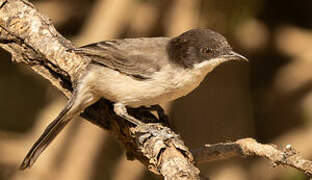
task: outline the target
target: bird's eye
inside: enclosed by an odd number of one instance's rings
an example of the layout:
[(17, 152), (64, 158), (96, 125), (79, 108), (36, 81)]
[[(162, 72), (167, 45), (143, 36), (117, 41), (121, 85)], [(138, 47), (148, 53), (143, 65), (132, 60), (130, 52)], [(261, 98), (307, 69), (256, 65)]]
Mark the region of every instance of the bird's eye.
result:
[(201, 51), (201, 53), (205, 55), (209, 55), (213, 54), (213, 50), (210, 48), (204, 47), (206, 48), (202, 48)]

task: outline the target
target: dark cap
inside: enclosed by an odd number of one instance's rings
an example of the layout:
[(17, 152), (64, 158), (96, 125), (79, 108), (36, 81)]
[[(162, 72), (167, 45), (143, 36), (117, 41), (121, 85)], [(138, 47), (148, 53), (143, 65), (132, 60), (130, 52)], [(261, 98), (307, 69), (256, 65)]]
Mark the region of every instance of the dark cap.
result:
[(218, 33), (208, 29), (193, 29), (188, 31), (187, 31), (180, 35), (176, 37), (171, 39), (169, 43), (167, 48), (170, 60), (174, 61), (174, 62), (187, 68), (191, 67), (195, 64), (199, 63), (203, 61), (208, 60), (215, 58), (219, 56), (228, 54), (233, 51), (231, 47), (226, 40), (222, 35)]

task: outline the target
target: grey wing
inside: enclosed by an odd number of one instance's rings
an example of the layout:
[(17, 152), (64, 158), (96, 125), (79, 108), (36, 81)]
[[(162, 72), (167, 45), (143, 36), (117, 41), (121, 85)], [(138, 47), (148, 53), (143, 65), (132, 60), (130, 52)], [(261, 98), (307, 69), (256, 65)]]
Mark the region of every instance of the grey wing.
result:
[(166, 45), (169, 38), (141, 38), (137, 39), (126, 39), (120, 40), (104, 41), (84, 46), (80, 48), (74, 49), (74, 52), (90, 57), (93, 62), (103, 65), (120, 72), (141, 79), (150, 79), (152, 76), (152, 74), (160, 70), (162, 64), (167, 57), (166, 54)]

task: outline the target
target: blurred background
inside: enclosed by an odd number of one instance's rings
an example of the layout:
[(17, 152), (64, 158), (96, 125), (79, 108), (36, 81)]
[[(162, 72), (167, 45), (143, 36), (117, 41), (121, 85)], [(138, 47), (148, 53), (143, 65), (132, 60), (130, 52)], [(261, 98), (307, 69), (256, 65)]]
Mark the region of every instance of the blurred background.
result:
[[(312, 79), (312, 0), (295, 1), (275, 0), (238, 0), (234, 1), (222, 0), (76, 0), (39, 0), (33, 1), (41, 12), (51, 18), (58, 31), (79, 46), (94, 42), (113, 38), (163, 36), (176, 36), (189, 29), (199, 27), (206, 27), (219, 32), (226, 36), (235, 51), (249, 58), (250, 63), (238, 62), (229, 62), (220, 66), (207, 76), (204, 82), (193, 93), (170, 104), (163, 105), (170, 115), (170, 121), (174, 129), (182, 136), (189, 147), (196, 148), (208, 143), (224, 142), (246, 137), (252, 137), (263, 143), (274, 143), (280, 145), (292, 144), (306, 159), (312, 159)], [(74, 120), (41, 156), (32, 169), (20, 173), (17, 168), (34, 141), (61, 110), (66, 100), (63, 95), (43, 79), (24, 66), (11, 63), (9, 54), (2, 50), (0, 54), (0, 110), (1, 114), (0, 127), (0, 180), (40, 180), (45, 179), (74, 180), (152, 180), (161, 178), (147, 171), (139, 162), (126, 160), (123, 147), (112, 135), (82, 119)], [(273, 167), (271, 162), (260, 159), (250, 159), (237, 158), (199, 165), (201, 172), (215, 180), (303, 180), (307, 179), (303, 174), (291, 168)]]

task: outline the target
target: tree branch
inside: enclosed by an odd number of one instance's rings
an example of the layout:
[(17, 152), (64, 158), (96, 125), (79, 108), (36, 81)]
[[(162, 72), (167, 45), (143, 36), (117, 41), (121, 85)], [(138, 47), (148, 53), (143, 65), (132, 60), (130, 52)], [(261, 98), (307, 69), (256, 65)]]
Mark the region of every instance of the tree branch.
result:
[[(76, 81), (82, 73), (90, 59), (86, 58), (68, 51), (67, 50), (75, 47), (70, 41), (61, 36), (55, 29), (48, 18), (38, 12), (32, 4), (26, 0), (0, 0), (0, 46), (11, 53), (13, 62), (26, 64), (37, 73), (48, 80), (62, 92), (66, 97), (70, 97)], [(120, 141), (126, 147), (128, 159), (137, 159), (147, 166), (150, 171), (161, 175), (166, 179), (199, 179), (199, 170), (194, 166), (193, 157), (184, 144), (180, 137), (167, 127), (160, 124), (151, 124), (140, 126), (134, 128), (126, 121), (118, 116), (113, 112), (112, 103), (107, 100), (103, 99), (86, 109), (81, 115), (89, 121), (104, 129), (110, 130)], [(154, 122), (158, 120), (152, 114), (141, 109), (128, 109), (130, 114), (146, 122)]]
[(262, 157), (268, 159), (272, 161), (274, 166), (281, 165), (289, 166), (297, 169), (305, 173), (307, 176), (312, 177), (312, 161), (306, 160), (299, 155), (291, 145), (287, 145), (283, 150), (279, 148), (274, 145), (260, 144), (255, 140), (251, 138), (244, 138), (246, 139), (241, 139), (234, 142), (213, 144), (214, 145), (205, 145), (205, 147), (197, 149), (192, 151), (194, 156), (197, 163), (201, 163), (230, 158), (236, 156), (251, 157), (255, 156)]
[[(85, 57), (81, 56), (66, 50), (74, 48), (73, 44), (56, 31), (48, 18), (38, 12), (33, 5), (26, 0), (0, 0), (0, 46), (11, 53), (13, 62), (26, 64), (37, 73), (48, 80), (63, 93), (66, 97), (70, 97), (76, 81), (82, 73), (90, 60)], [(169, 128), (161, 124), (151, 123), (133, 128), (123, 119), (117, 116), (114, 112), (112, 106), (112, 102), (103, 99), (86, 109), (82, 116), (92, 123), (104, 129), (111, 131), (120, 141), (125, 147), (127, 151), (127, 155), (129, 159), (137, 159), (147, 166), (150, 171), (161, 175), (166, 179), (200, 179), (199, 175), (199, 171), (194, 165), (193, 156), (185, 145), (180, 137)], [(272, 145), (266, 145), (260, 144), (252, 139), (242, 139), (235, 142), (229, 143), (223, 143), (212, 145), (193, 151), (197, 163), (199, 163), (228, 158), (239, 155), (244, 156), (258, 156), (266, 158), (272, 161), (277, 165), (286, 165), (299, 169), (311, 177), (312, 171), (311, 161), (305, 160), (289, 145), (283, 151)], [(157, 118), (150, 113), (143, 109), (135, 109), (129, 108), (128, 110), (131, 115), (146, 122), (156, 122)]]

